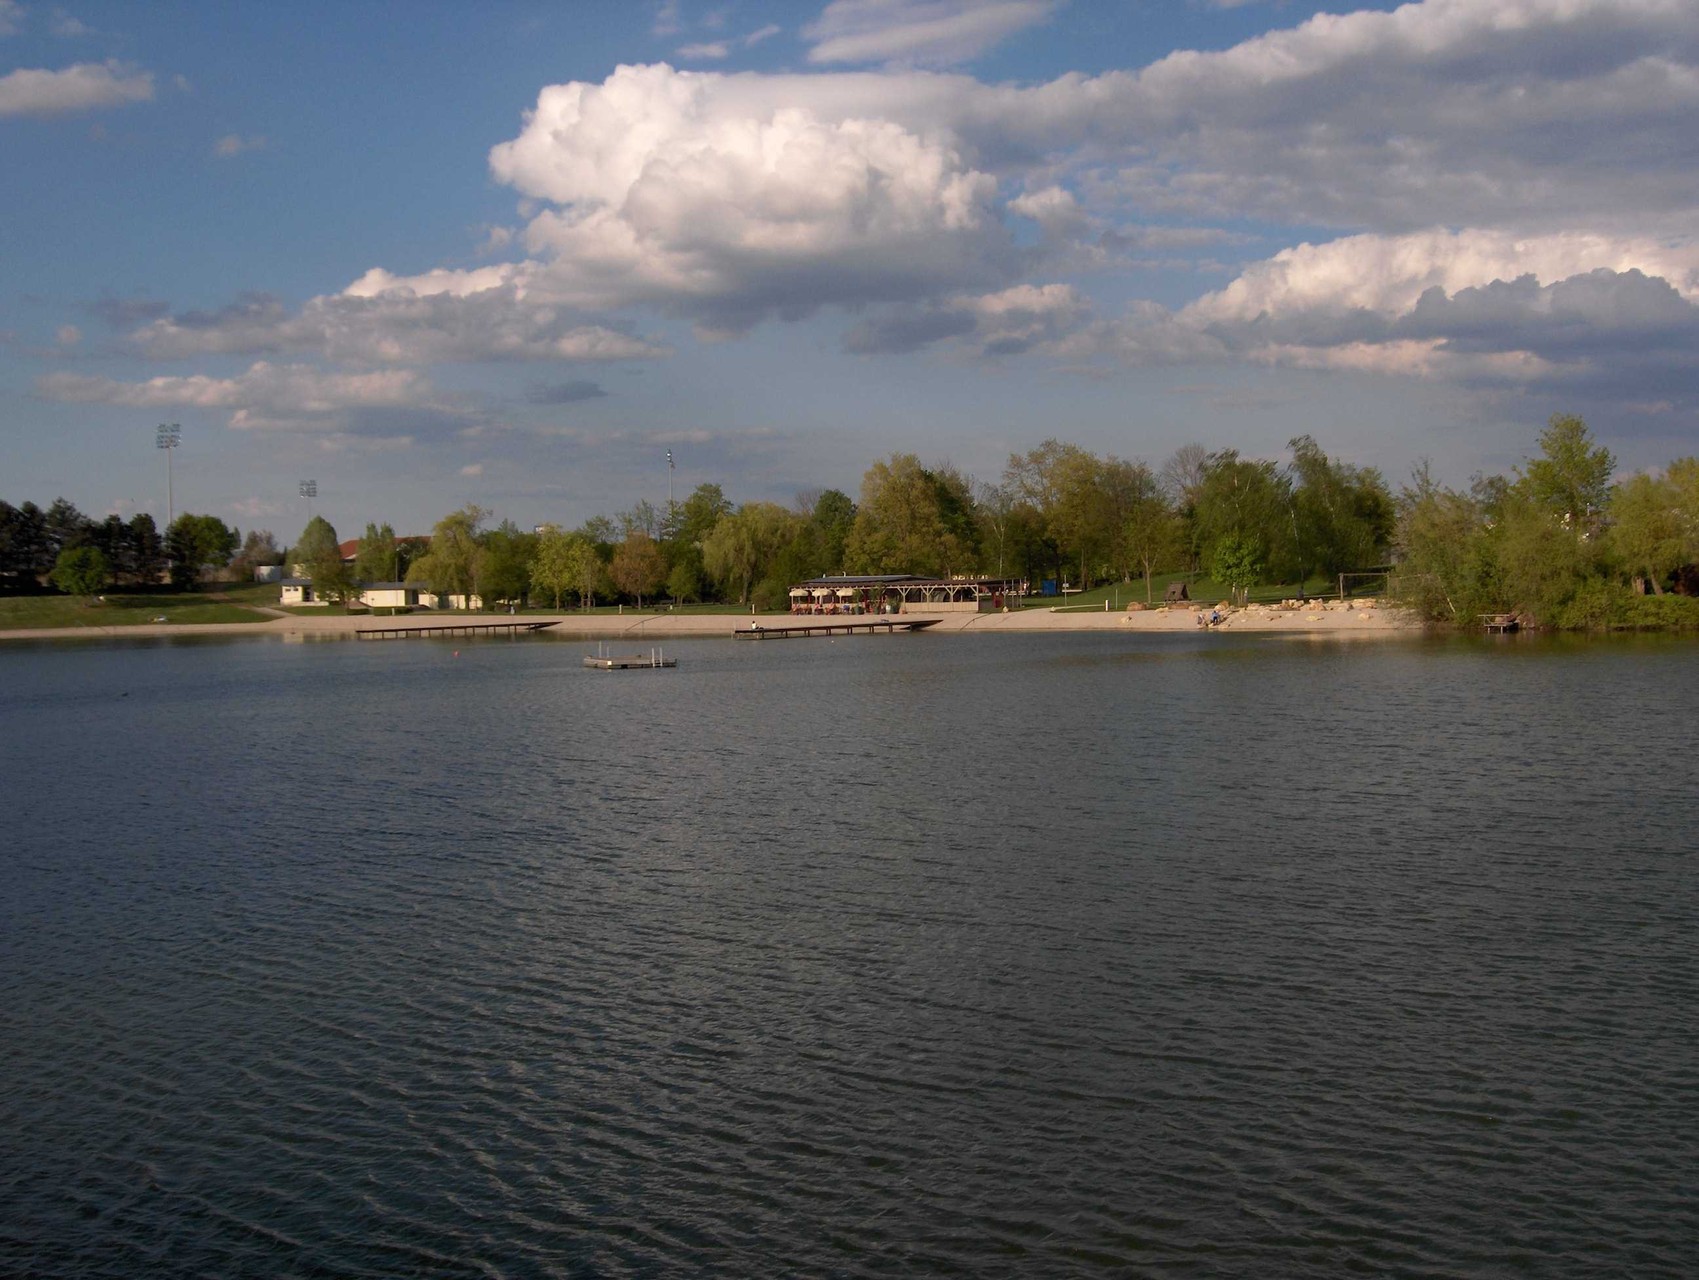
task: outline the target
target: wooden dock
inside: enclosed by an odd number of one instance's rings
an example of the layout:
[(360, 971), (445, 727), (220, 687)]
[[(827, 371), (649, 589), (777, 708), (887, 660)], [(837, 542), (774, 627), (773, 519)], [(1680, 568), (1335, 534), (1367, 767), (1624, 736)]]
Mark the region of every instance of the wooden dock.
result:
[(385, 640), (432, 636), (472, 636), (515, 635), (521, 633), (535, 632), (557, 625), (557, 620), (522, 622), (470, 621), (448, 624), (433, 624), (380, 628), (361, 628), (356, 631), (356, 639)]
[(768, 625), (759, 623), (733, 631), (733, 638), (741, 640), (779, 638), (799, 638), (840, 635), (906, 632), (916, 631), (937, 624), (938, 618), (909, 619), (900, 617), (875, 617), (833, 621), (789, 622)]
[(602, 670), (661, 669), (677, 667), (677, 658), (667, 658), (658, 647), (645, 654), (612, 655), (600, 650), (597, 655), (585, 655), (582, 660), (582, 665), (587, 668)]
[(1480, 614), (1479, 618), (1484, 629), (1490, 634), (1511, 634), (1520, 631), (1522, 626), (1520, 616), (1514, 612), (1505, 614)]

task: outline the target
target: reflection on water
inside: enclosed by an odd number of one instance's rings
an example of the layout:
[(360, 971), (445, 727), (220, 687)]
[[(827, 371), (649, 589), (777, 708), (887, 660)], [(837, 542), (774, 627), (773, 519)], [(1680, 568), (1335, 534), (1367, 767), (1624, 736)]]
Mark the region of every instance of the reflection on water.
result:
[(1685, 1188), (1696, 1165), (1693, 754), (1699, 666), (1687, 645), (1302, 644), (1235, 636), (862, 637), (778, 646), (680, 642), (678, 670), (608, 674), (579, 668), (580, 645), (554, 640), (286, 647), (264, 642), (0, 650), (0, 767), (9, 819), (0, 880), (0, 1272), (39, 1275), (1145, 1274), (1154, 1275), (1680, 1275), (1690, 1266), (1699, 1214)]

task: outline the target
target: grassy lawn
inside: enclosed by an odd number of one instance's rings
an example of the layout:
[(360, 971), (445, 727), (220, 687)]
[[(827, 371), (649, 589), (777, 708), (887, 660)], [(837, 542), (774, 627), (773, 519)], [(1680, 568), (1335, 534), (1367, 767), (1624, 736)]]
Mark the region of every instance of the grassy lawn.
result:
[(246, 606), (276, 601), (277, 587), (263, 584), (212, 584), (185, 591), (121, 589), (105, 592), (104, 602), (91, 603), (80, 597), (53, 595), (0, 597), (0, 630), (42, 628), (80, 628), (143, 625), (162, 618), (172, 623), (222, 623), (239, 624), (266, 621), (266, 615)]

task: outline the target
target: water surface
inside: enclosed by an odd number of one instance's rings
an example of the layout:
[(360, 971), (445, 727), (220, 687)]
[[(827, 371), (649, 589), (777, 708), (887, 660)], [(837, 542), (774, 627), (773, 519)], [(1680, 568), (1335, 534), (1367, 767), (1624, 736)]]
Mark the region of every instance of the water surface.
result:
[(573, 641), (78, 644), (0, 649), (0, 767), (8, 832), (0, 859), (0, 1272), (46, 1276), (1152, 1275), (1682, 1276), (1699, 1253), (1699, 1111), (1693, 729), (1699, 653), (1684, 644), (1321, 643), (1270, 636), (915, 636), (773, 644), (679, 643), (673, 672), (590, 673)]

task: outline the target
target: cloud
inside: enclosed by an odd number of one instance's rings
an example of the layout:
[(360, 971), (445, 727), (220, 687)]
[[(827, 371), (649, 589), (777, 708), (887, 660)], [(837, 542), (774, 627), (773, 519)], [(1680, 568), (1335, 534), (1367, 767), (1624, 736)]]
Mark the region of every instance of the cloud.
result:
[(61, 38), (83, 38), (94, 34), (93, 30), (80, 20), (62, 10), (54, 10), (51, 28), (52, 34)]
[(533, 383), (527, 389), (526, 398), (529, 403), (543, 405), (558, 405), (581, 402), (606, 397), (608, 393), (596, 382), (580, 379), (550, 384)]
[(238, 134), (228, 134), (218, 138), (213, 147), (213, 153), (216, 158), (227, 159), (236, 157), (247, 152), (264, 149), (268, 144), (268, 140), (264, 136), (254, 135), (245, 137)]
[(1091, 304), (1072, 286), (1053, 284), (1040, 286), (1024, 285), (985, 295), (956, 297), (924, 307), (892, 308), (856, 325), (845, 337), (845, 348), (855, 354), (893, 354), (910, 352), (951, 338), (971, 353), (986, 356), (1007, 356), (1054, 348), (1090, 318)]
[(306, 365), (276, 365), (261, 361), (236, 377), (218, 378), (205, 375), (163, 376), (130, 383), (100, 376), (57, 373), (38, 379), (35, 393), (48, 400), (139, 408), (175, 408), (230, 412), (229, 424), (233, 429), (397, 438), (424, 434), (447, 435), (467, 424), (471, 411), (437, 390), (425, 376), (413, 370), (385, 370), (361, 373), (329, 373)]
[(1572, 233), (1518, 239), (1497, 231), (1464, 230), (1395, 237), (1362, 236), (1290, 249), (1247, 268), (1230, 284), (1173, 312), (1150, 302), (1135, 304), (1124, 318), (1083, 327), (1052, 345), (1057, 354), (1107, 358), (1125, 365), (1237, 360), (1259, 364), (1434, 379), (1479, 387), (1507, 387), (1591, 397), (1658, 398), (1685, 408), (1699, 408), (1699, 243)]
[(81, 330), (73, 325), (66, 324), (59, 327), (56, 333), (56, 341), (62, 347), (71, 347), (80, 343), (83, 336)]
[(115, 61), (77, 64), (62, 70), (20, 69), (0, 77), (0, 117), (64, 115), (152, 100), (154, 96), (153, 74)]
[(677, 55), (682, 59), (693, 61), (710, 60), (723, 60), (729, 56), (730, 49), (727, 43), (720, 41), (716, 42), (690, 44), (682, 46), (677, 50)]
[[(912, 299), (943, 291), (1008, 284), (1019, 271), (1018, 256), (996, 210), (997, 180), (970, 167), (952, 146), (884, 119), (818, 112), (788, 96), (751, 95), (760, 78), (693, 73), (658, 67), (622, 67), (600, 85), (576, 83), (544, 89), (522, 135), (490, 153), (493, 173), (528, 197), (550, 203), (526, 227), (526, 247), (541, 262), (533, 286), (572, 304), (599, 309), (650, 303), (690, 317), (711, 332), (737, 332), (769, 317), (800, 318), (826, 306)], [(828, 98), (838, 90), (826, 83), (811, 90)]]
[(464, 477), (478, 477), (482, 475), (484, 468), (482, 463), (472, 463), (461, 467), (458, 474)]
[(1046, 20), (1056, 7), (1054, 0), (832, 0), (816, 22), (804, 29), (804, 36), (814, 42), (807, 57), (811, 63), (893, 63), (938, 66), (967, 62), (1015, 33)]
[(531, 299), (526, 272), (502, 265), (462, 272), (437, 271), (406, 280), (375, 268), (340, 294), (313, 298), (294, 314), (270, 295), (248, 295), (219, 310), (160, 316), (134, 330), (126, 339), (133, 348), (153, 358), (176, 359), (197, 355), (309, 353), (346, 363), (397, 365), (479, 361), (602, 361), (665, 356), (667, 348), (584, 319), (566, 306)]
[(21, 27), (25, 11), (16, 0), (0, 0), (0, 37), (16, 34)]

